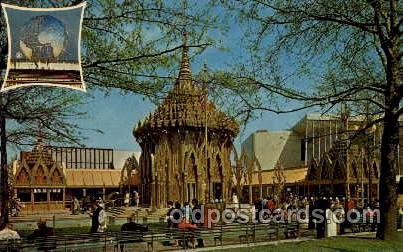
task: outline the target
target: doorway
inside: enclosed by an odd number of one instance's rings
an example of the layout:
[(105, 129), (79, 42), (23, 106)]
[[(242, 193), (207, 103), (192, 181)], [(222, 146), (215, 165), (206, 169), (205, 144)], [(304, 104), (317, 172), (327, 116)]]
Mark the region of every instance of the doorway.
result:
[(218, 201), (222, 200), (222, 183), (218, 182), (214, 182), (213, 185), (213, 194), (215, 202), (217, 199)]

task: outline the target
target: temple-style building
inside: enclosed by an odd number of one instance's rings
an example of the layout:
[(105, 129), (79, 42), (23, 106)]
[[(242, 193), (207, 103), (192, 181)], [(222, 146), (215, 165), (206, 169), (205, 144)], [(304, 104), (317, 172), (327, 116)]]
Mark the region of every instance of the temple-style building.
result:
[[(134, 185), (139, 183), (134, 179), (137, 177), (134, 170), (139, 153), (128, 151), (121, 151), (110, 149), (79, 147), (63, 147), (49, 146), (44, 144), (40, 137), (31, 151), (21, 151), (19, 160), (15, 160), (12, 165), (13, 174), (12, 179), (13, 195), (21, 200), (25, 207), (22, 211), (26, 213), (33, 212), (43, 212), (57, 210), (64, 210), (70, 206), (70, 202), (73, 196), (81, 200), (87, 196), (92, 199), (102, 197), (109, 206), (112, 201), (111, 196), (128, 191), (137, 189)], [(133, 160), (133, 166), (127, 160)]]
[(141, 156), (139, 161), (141, 182), (139, 187), (142, 204), (159, 208), (165, 206), (168, 200), (184, 202), (197, 198), (201, 202), (208, 203), (214, 201), (228, 201), (231, 196), (232, 184), (232, 171), (230, 161), (230, 154), (233, 147), (233, 141), (239, 130), (239, 126), (236, 121), (217, 109), (213, 103), (208, 100), (206, 90), (196, 85), (192, 78), (188, 56), (188, 49), (185, 36), (180, 71), (173, 87), (163, 101), (152, 114), (134, 128), (133, 133), (142, 150)]

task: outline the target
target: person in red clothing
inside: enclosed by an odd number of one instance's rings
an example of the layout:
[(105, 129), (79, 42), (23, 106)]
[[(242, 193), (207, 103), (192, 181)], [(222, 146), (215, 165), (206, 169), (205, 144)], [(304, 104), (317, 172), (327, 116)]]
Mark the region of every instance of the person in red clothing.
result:
[(194, 248), (196, 247), (196, 241), (192, 232), (193, 231), (198, 228), (196, 224), (193, 224), (186, 220), (186, 218), (183, 218), (181, 222), (177, 225), (179, 229), (184, 231), (183, 240), (181, 241), (182, 243), (182, 245), (185, 249), (189, 247)]
[(348, 210), (354, 209), (355, 207), (355, 201), (353, 200), (348, 200), (347, 206)]
[(271, 196), (267, 202), (267, 209), (269, 209), (272, 214), (273, 212), (276, 208), (276, 203), (275, 201)]
[(187, 221), (186, 221), (185, 217), (178, 225), (178, 228), (181, 229), (195, 229), (197, 228), (196, 224), (193, 224)]

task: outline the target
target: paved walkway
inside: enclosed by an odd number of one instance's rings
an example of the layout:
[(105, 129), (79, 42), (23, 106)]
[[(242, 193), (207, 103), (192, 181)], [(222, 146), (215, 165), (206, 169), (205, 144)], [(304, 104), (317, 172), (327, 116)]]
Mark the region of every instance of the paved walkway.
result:
[(224, 245), (222, 246), (209, 247), (201, 248), (189, 249), (169, 250), (172, 251), (200, 251), (225, 250), (243, 248), (248, 248), (264, 246), (268, 245), (275, 246), (287, 243), (295, 243), (307, 241), (314, 240), (313, 238), (297, 238), (295, 239), (291, 239), (274, 241), (264, 242), (260, 242), (245, 244)]

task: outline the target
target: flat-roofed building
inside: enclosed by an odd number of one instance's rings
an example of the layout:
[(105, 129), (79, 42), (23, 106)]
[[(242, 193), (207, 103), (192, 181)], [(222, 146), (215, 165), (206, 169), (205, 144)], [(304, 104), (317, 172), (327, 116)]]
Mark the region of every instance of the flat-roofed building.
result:
[[(264, 195), (273, 194), (276, 181), (274, 169), (281, 166), (284, 179), (284, 189), (299, 194), (316, 194), (323, 192), (352, 198), (369, 200), (376, 199), (378, 195), (379, 164), (382, 124), (378, 123), (370, 127), (366, 127), (366, 121), (364, 116), (323, 115), (314, 113), (305, 115), (302, 119), (289, 129), (284, 131), (277, 131), (259, 130), (251, 134), (242, 144), (242, 152), (251, 160), (257, 159), (253, 164), (251, 181), (244, 187), (243, 198), (251, 194), (254, 200)], [(398, 164), (398, 172), (397, 181), (401, 180), (403, 164), (402, 149), (398, 148), (397, 156)], [(403, 131), (400, 131), (399, 139), (399, 148), (403, 141)], [(358, 134), (361, 130), (366, 134)]]

